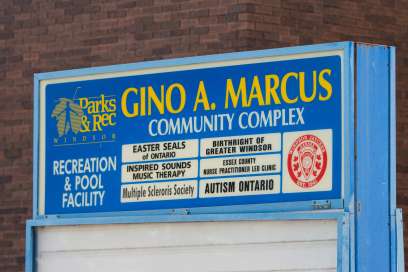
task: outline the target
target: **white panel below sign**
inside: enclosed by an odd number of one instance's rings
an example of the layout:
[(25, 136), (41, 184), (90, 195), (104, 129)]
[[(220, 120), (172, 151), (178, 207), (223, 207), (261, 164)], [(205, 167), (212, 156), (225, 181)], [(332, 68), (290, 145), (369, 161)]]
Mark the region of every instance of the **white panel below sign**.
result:
[(251, 221), (227, 222), (160, 223), (109, 225), (86, 225), (37, 228), (37, 245), (36, 264), (37, 272), (94, 272), (109, 272), (113, 271), (128, 272), (140, 271), (147, 272), (172, 271), (198, 272), (211, 271), (314, 271), (336, 271), (337, 263), (337, 222), (333, 220), (297, 220), (293, 221)]

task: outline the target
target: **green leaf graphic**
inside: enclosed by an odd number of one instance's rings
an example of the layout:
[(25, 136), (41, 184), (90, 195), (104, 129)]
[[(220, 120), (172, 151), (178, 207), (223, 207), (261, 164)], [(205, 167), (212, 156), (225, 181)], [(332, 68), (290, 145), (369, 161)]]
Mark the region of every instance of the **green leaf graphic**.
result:
[(67, 134), (71, 127), (72, 132), (76, 134), (80, 131), (81, 127), (81, 123), (83, 112), (79, 105), (75, 104), (73, 100), (65, 98), (60, 98), (58, 103), (55, 107), (50, 117), (57, 118), (57, 129), (59, 137)]

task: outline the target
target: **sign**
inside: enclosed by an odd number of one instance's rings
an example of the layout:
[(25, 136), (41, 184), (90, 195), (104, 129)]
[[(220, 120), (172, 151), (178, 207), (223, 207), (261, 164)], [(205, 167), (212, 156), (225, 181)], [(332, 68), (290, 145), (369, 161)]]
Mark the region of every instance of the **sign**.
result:
[[(111, 271), (113, 266), (121, 271), (138, 266), (163, 271), (162, 263), (171, 270), (184, 260), (188, 271), (202, 261), (198, 259), (212, 234), (211, 252), (218, 256), (224, 256), (227, 248), (234, 260), (244, 260), (245, 265), (210, 255), (214, 270), (247, 266), (249, 270), (314, 270), (334, 269), (338, 271), (404, 271), (402, 211), (396, 208), (395, 103), (395, 48), (377, 45), (342, 42), (338, 43), (225, 54), (47, 73), (35, 74), (34, 89), (33, 220), (28, 220), (26, 228), (26, 271), (55, 271), (56, 266), (69, 270), (86, 268), (91, 258), (100, 271)], [(172, 262), (157, 262), (164, 253)], [(168, 250), (177, 246), (179, 259)], [(123, 260), (112, 263), (112, 258), (120, 255)], [(139, 254), (144, 247), (150, 250), (147, 255)], [(278, 262), (264, 256), (275, 256)], [(151, 267), (153, 258), (158, 267)], [(85, 250), (96, 254), (81, 254)]]
[(110, 212), (201, 207), (337, 199), (342, 199), (343, 94), (342, 51), (323, 52), (233, 61), (171, 66), (111, 73), (62, 78), (49, 81), (41, 86), (41, 92), (40, 187), (40, 213), (51, 214)]

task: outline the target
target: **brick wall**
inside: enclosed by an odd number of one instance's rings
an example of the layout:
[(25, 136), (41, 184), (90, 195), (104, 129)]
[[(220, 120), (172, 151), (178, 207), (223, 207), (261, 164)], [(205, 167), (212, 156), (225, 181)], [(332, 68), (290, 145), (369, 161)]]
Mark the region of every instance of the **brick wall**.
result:
[(394, 45), (398, 46), (397, 81), (398, 123), (397, 127), (398, 161), (398, 205), (408, 211), (408, 111), (404, 106), (408, 105), (408, 26), (408, 1), (378, 0), (359, 1), (313, 0), (292, 1), (288, 0), (214, 0), (199, 1), (169, 0), (79, 0), (75, 1), (49, 0), (0, 0), (0, 272), (24, 271), (24, 234), (25, 220), (31, 217), (32, 197), (32, 73), (140, 61), (145, 60), (226, 52), (345, 40), (351, 40)]

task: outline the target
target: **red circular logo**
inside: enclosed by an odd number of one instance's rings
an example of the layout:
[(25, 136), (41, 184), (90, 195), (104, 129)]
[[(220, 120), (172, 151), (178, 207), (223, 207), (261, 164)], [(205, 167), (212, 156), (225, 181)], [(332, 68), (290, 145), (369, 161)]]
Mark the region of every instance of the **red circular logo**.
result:
[(293, 182), (297, 185), (303, 188), (311, 188), (320, 182), (325, 173), (327, 166), (327, 152), (323, 142), (316, 136), (308, 134), (299, 137), (295, 140), (290, 149), (288, 156), (287, 165), (289, 174)]

